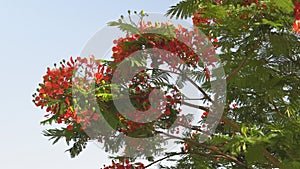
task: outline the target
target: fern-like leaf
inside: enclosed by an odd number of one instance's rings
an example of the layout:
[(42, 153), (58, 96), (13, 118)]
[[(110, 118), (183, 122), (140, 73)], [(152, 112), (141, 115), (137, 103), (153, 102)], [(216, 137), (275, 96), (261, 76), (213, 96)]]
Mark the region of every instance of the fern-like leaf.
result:
[(108, 22), (108, 26), (114, 26), (118, 27), (121, 31), (125, 32), (129, 32), (135, 34), (140, 34), (139, 29), (134, 26), (130, 24), (121, 22), (111, 21), (113, 22)]
[(166, 15), (171, 17), (176, 17), (176, 19), (180, 18), (183, 19), (187, 19), (187, 18), (192, 16), (195, 10), (197, 10), (199, 7), (200, 2), (201, 4), (201, 0), (184, 0), (173, 6), (172, 5), (168, 11), (167, 11)]

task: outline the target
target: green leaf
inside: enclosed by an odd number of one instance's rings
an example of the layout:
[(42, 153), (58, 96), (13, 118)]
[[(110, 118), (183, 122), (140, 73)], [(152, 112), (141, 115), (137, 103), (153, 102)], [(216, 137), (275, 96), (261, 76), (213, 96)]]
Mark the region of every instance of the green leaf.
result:
[(209, 16), (211, 18), (215, 18), (224, 19), (226, 16), (226, 10), (224, 10), (224, 8), (222, 6), (218, 5), (210, 5), (208, 9), (206, 10), (205, 11), (205, 15)]
[(266, 25), (270, 25), (271, 27), (278, 28), (283, 26), (283, 24), (274, 22), (266, 19), (262, 19), (262, 23)]
[(250, 164), (255, 164), (257, 162), (264, 162), (266, 160), (262, 153), (261, 154), (261, 149), (264, 148), (260, 145), (252, 145), (248, 147), (245, 155), (246, 157), (247, 162)]
[(242, 123), (241, 132), (246, 138), (247, 134), (247, 128), (244, 123), (243, 125)]
[(197, 10), (199, 7), (199, 3), (200, 5), (201, 0), (184, 0), (173, 6), (172, 5), (168, 11), (167, 11), (166, 15), (172, 17), (170, 18), (175, 17), (176, 19), (180, 18), (183, 19), (187, 19), (187, 18), (192, 16), (195, 10)]
[(282, 55), (284, 56), (288, 56), (289, 55), (290, 47), (288, 39), (287, 39), (283, 36), (279, 34), (272, 33), (271, 35), (270, 33), (270, 42), (272, 46), (273, 55), (276, 57), (278, 57)]
[(58, 113), (52, 116), (48, 119), (41, 121), (40, 124), (43, 125), (50, 124), (51, 126), (52, 122), (53, 122), (57, 120), (57, 118), (61, 115)]
[(140, 32), (138, 28), (130, 24), (121, 22), (111, 21), (113, 22), (108, 22), (108, 26), (114, 26), (118, 27), (121, 31), (128, 32), (135, 34), (140, 34)]
[(121, 23), (114, 21), (109, 22), (107, 23), (109, 27), (110, 26), (119, 26), (120, 24)]
[(281, 9), (284, 10), (282, 11), (288, 14), (292, 13), (294, 8), (294, 5), (292, 0), (272, 0), (271, 2), (273, 3)]
[(294, 161), (286, 160), (280, 164), (280, 168), (287, 169), (295, 169), (298, 168), (296, 169), (300, 168), (300, 162), (298, 162)]

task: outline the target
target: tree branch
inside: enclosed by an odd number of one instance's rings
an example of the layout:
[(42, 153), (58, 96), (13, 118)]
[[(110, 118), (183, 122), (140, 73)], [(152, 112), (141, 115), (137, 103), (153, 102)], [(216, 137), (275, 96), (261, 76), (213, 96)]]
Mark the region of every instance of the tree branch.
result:
[[(189, 77), (185, 76), (186, 79), (194, 86), (203, 94), (204, 98), (208, 100), (213, 103), (214, 103), (214, 102), (206, 92), (198, 85), (191, 79)], [(177, 74), (175, 75), (181, 75), (181, 77), (184, 73), (185, 72), (181, 72), (183, 71), (179, 69), (175, 69), (177, 70), (182, 73), (173, 72), (168, 70), (159, 69), (165, 72)], [(147, 69), (150, 70), (152, 69)]]
[(264, 148), (261, 148), (262, 151), (264, 156), (268, 159), (270, 159), (268, 160), (274, 164), (274, 167), (279, 168), (280, 166), (280, 161), (276, 158), (268, 151)]
[(171, 138), (173, 138), (181, 140), (186, 141), (195, 145), (212, 151), (220, 155), (224, 156), (224, 158), (228, 159), (234, 162), (239, 165), (247, 168), (246, 164), (245, 164), (237, 159), (236, 157), (228, 155), (228, 154), (221, 152), (219, 148), (215, 146), (207, 146), (205, 145), (188, 138), (183, 138), (176, 136), (166, 133), (159, 131), (155, 131), (158, 133), (163, 134)]
[(223, 115), (221, 119), (221, 121), (222, 121), (226, 124), (227, 124), (231, 127), (232, 127), (234, 131), (239, 131), (239, 127), (240, 128), (238, 123), (234, 122), (230, 119), (224, 114)]
[(278, 108), (274, 102), (275, 101), (269, 101), (270, 104), (274, 106), (274, 111), (278, 114), (281, 116), (279, 117), (286, 118), (285, 115), (280, 112)]
[(169, 155), (155, 161), (145, 166), (145, 168), (147, 168), (159, 162), (169, 158), (173, 156), (184, 154), (187, 154), (185, 152), (181, 152), (179, 153), (173, 153)]
[(226, 82), (227, 82), (236, 74), (237, 74), (246, 62), (248, 58), (248, 56), (244, 58), (241, 63), (231, 74), (226, 77)]
[(202, 110), (207, 111), (205, 112), (209, 112), (209, 108), (203, 107), (205, 106), (199, 106), (201, 105), (197, 106), (199, 105), (194, 105), (194, 104), (183, 101), (182, 100), (182, 104), (187, 106)]
[[(214, 102), (206, 92), (198, 85), (191, 79), (189, 77), (185, 76), (186, 79), (194, 86), (205, 96), (203, 97), (207, 99), (211, 102), (214, 103)], [(179, 69), (175, 69), (181, 72), (183, 75), (183, 72)]]

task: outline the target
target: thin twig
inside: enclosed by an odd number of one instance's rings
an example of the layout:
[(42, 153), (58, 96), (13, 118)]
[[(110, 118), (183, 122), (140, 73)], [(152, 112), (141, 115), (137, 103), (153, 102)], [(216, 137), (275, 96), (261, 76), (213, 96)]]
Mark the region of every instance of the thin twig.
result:
[(281, 117), (285, 118), (284, 114), (281, 113), (274, 102), (275, 101), (269, 101), (271, 105), (272, 104), (274, 106), (275, 112), (279, 114)]
[[(204, 96), (204, 98), (208, 99), (210, 102), (214, 103), (214, 102), (206, 92), (198, 85), (191, 79), (189, 77), (185, 76), (186, 79), (201, 92)], [(177, 75), (181, 75), (184, 73), (179, 69), (175, 69), (177, 70), (181, 72), (182, 73), (179, 73), (167, 70), (161, 69), (159, 70), (170, 73), (173, 73)], [(149, 70), (153, 70), (151, 69), (146, 69)]]
[(198, 109), (203, 110), (207, 112), (209, 111), (209, 108), (207, 108), (203, 106), (198, 105), (194, 105), (194, 104), (183, 101), (181, 103), (184, 105)]
[[(214, 102), (206, 92), (198, 85), (191, 79), (187, 76), (185, 76), (186, 79), (202, 93), (206, 99), (207, 99), (211, 102), (214, 103)], [(185, 72), (182, 72), (183, 71), (179, 69), (175, 69), (177, 70), (181, 72), (181, 73), (182, 74), (177, 73), (180, 75), (181, 75)]]
[(153, 162), (145, 166), (145, 168), (147, 168), (159, 162), (164, 160), (173, 156), (184, 154), (187, 154), (185, 152), (181, 152), (179, 153), (174, 153), (164, 157)]

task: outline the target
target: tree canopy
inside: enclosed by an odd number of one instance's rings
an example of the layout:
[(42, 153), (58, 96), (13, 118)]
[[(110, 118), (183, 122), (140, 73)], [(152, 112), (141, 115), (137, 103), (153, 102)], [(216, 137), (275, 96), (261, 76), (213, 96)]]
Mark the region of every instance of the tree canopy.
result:
[[(73, 144), (68, 150), (73, 158), (84, 149), (89, 140), (96, 140), (102, 142), (106, 151), (117, 153), (121, 150), (126, 152), (124, 156), (116, 155), (112, 164), (104, 168), (147, 168), (163, 160), (175, 160), (174, 166), (160, 166), (167, 168), (195, 169), (224, 167), (229, 168), (281, 168), (285, 169), (300, 168), (300, 45), (299, 41), (300, 23), (300, 5), (299, 1), (285, 0), (183, 0), (166, 11), (166, 16), (178, 18), (192, 18), (195, 28), (190, 30), (167, 23), (144, 23), (142, 19), (148, 16), (143, 11), (135, 14), (142, 20), (138, 23), (126, 22), (122, 17), (118, 21), (110, 22), (109, 26), (115, 26), (127, 33), (126, 37), (115, 40), (112, 50), (112, 60), (98, 60), (93, 57), (87, 58), (79, 57), (75, 60), (65, 61), (48, 70), (34, 97), (34, 103), (41, 108), (46, 107), (46, 120), (41, 124), (65, 124), (64, 127), (44, 130), (44, 135), (56, 142), (63, 138), (69, 143)], [(218, 80), (223, 81), (226, 88), (226, 98), (221, 118), (214, 117), (213, 107), (221, 104), (215, 94), (211, 84)], [(185, 101), (186, 97), (180, 90), (185, 82), (191, 83), (202, 96), (201, 100), (211, 105), (202, 104), (196, 105)], [(163, 134), (168, 137), (178, 139), (176, 143), (182, 147), (179, 151), (165, 152), (159, 149), (160, 143), (167, 139), (153, 136)], [(190, 116), (182, 117), (181, 106), (190, 106), (200, 110), (197, 124), (189, 123)], [(129, 100), (136, 110), (128, 109), (127, 116), (122, 115), (115, 105), (116, 101), (124, 102), (125, 91), (129, 91)], [(164, 104), (157, 104), (155, 110), (150, 108), (153, 103), (148, 95), (157, 89), (163, 89)], [(150, 123), (136, 122), (136, 113), (145, 112), (144, 117), (157, 119)], [(179, 137), (176, 133), (186, 124), (190, 128)], [(127, 140), (124, 136), (132, 138), (147, 138), (150, 142)], [(121, 62), (128, 68), (126, 72), (117, 72)], [(170, 73), (178, 74), (175, 84), (170, 82)], [(214, 131), (208, 132), (214, 120), (218, 123)], [(150, 162), (146, 164), (138, 162), (138, 157), (143, 157)], [(146, 65), (147, 61), (151, 63), (151, 68), (143, 70), (139, 68)], [(171, 71), (163, 70), (159, 65), (168, 64)], [(221, 68), (225, 70), (221, 77), (214, 77), (214, 73), (218, 75)], [(109, 128), (96, 128), (106, 121)], [(73, 76), (82, 67), (82, 76)], [(128, 57), (133, 54), (138, 57), (127, 61)], [(172, 125), (177, 120), (181, 122), (172, 129)], [(181, 60), (171, 60), (177, 55)], [(95, 111), (98, 106), (101, 111)], [(204, 135), (208, 138), (202, 141)], [(201, 37), (202, 33), (208, 37)], [(133, 67), (139, 71), (132, 71)], [(147, 53), (148, 48), (152, 53)], [(160, 95), (159, 91), (154, 94)]]

